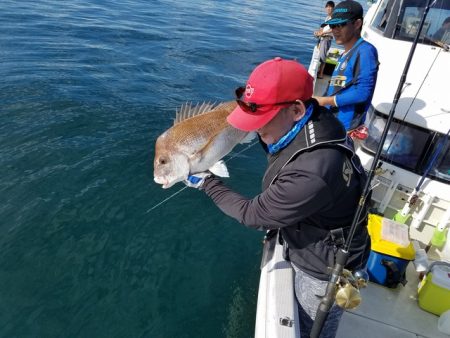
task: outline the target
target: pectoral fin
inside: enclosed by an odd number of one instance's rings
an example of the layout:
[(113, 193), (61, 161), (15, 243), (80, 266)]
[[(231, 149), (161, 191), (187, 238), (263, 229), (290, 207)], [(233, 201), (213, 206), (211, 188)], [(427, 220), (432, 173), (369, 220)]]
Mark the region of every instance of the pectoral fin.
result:
[(212, 167), (209, 168), (209, 171), (213, 173), (214, 175), (222, 177), (229, 177), (229, 173), (224, 161), (222, 160), (217, 161)]

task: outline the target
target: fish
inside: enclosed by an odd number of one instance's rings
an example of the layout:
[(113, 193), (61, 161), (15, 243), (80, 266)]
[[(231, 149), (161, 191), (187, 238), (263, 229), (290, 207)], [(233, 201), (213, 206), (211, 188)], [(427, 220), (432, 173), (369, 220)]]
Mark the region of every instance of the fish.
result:
[(188, 175), (209, 171), (218, 176), (229, 177), (229, 172), (222, 158), (228, 154), (237, 144), (249, 142), (257, 135), (253, 132), (247, 132), (234, 128), (227, 122), (226, 118), (237, 106), (236, 100), (217, 104), (211, 103), (204, 103), (193, 106), (189, 103), (183, 104), (176, 113), (174, 125), (162, 133), (157, 139), (155, 144), (154, 167), (154, 181), (165, 189), (169, 188), (178, 182), (186, 180)]

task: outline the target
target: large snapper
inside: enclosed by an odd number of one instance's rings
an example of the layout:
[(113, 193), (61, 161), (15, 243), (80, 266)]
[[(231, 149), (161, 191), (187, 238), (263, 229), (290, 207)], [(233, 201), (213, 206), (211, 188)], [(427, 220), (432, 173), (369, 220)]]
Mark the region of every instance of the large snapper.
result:
[(229, 176), (225, 164), (220, 160), (226, 155), (239, 143), (245, 143), (255, 135), (237, 129), (228, 124), (226, 118), (233, 111), (237, 104), (234, 100), (220, 104), (216, 106), (209, 104), (198, 105), (193, 107), (189, 104), (183, 105), (177, 113), (174, 125), (158, 137), (155, 146), (154, 169), (154, 181), (164, 188), (168, 188), (178, 182), (185, 180), (189, 175), (209, 170), (220, 176)]

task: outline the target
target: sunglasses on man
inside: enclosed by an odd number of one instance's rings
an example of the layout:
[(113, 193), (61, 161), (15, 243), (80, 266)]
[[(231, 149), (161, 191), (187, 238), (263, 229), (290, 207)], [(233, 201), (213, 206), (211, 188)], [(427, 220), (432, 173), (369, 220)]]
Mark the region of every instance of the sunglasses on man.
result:
[(241, 109), (246, 112), (249, 113), (256, 113), (258, 109), (263, 107), (270, 106), (284, 105), (297, 103), (297, 101), (287, 101), (268, 104), (257, 104), (253, 102), (248, 102), (244, 101), (241, 99), (246, 89), (245, 87), (239, 87), (235, 90), (236, 100), (236, 101)]
[(349, 22), (353, 23), (357, 21), (359, 19), (355, 19), (353, 20), (347, 21), (343, 23), (335, 24), (329, 24), (329, 27), (332, 29), (338, 28), (342, 28), (346, 26)]
[(348, 20), (347, 22), (336, 24), (331, 24), (328, 26), (332, 29), (338, 28), (342, 28), (344, 27), (348, 24)]

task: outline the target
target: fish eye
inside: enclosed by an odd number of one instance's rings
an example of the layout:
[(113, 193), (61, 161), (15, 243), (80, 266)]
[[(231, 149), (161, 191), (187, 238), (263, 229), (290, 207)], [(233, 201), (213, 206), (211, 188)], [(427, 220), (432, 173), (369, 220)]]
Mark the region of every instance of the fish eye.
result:
[(167, 162), (166, 158), (162, 157), (160, 157), (158, 161), (160, 165), (165, 165)]

